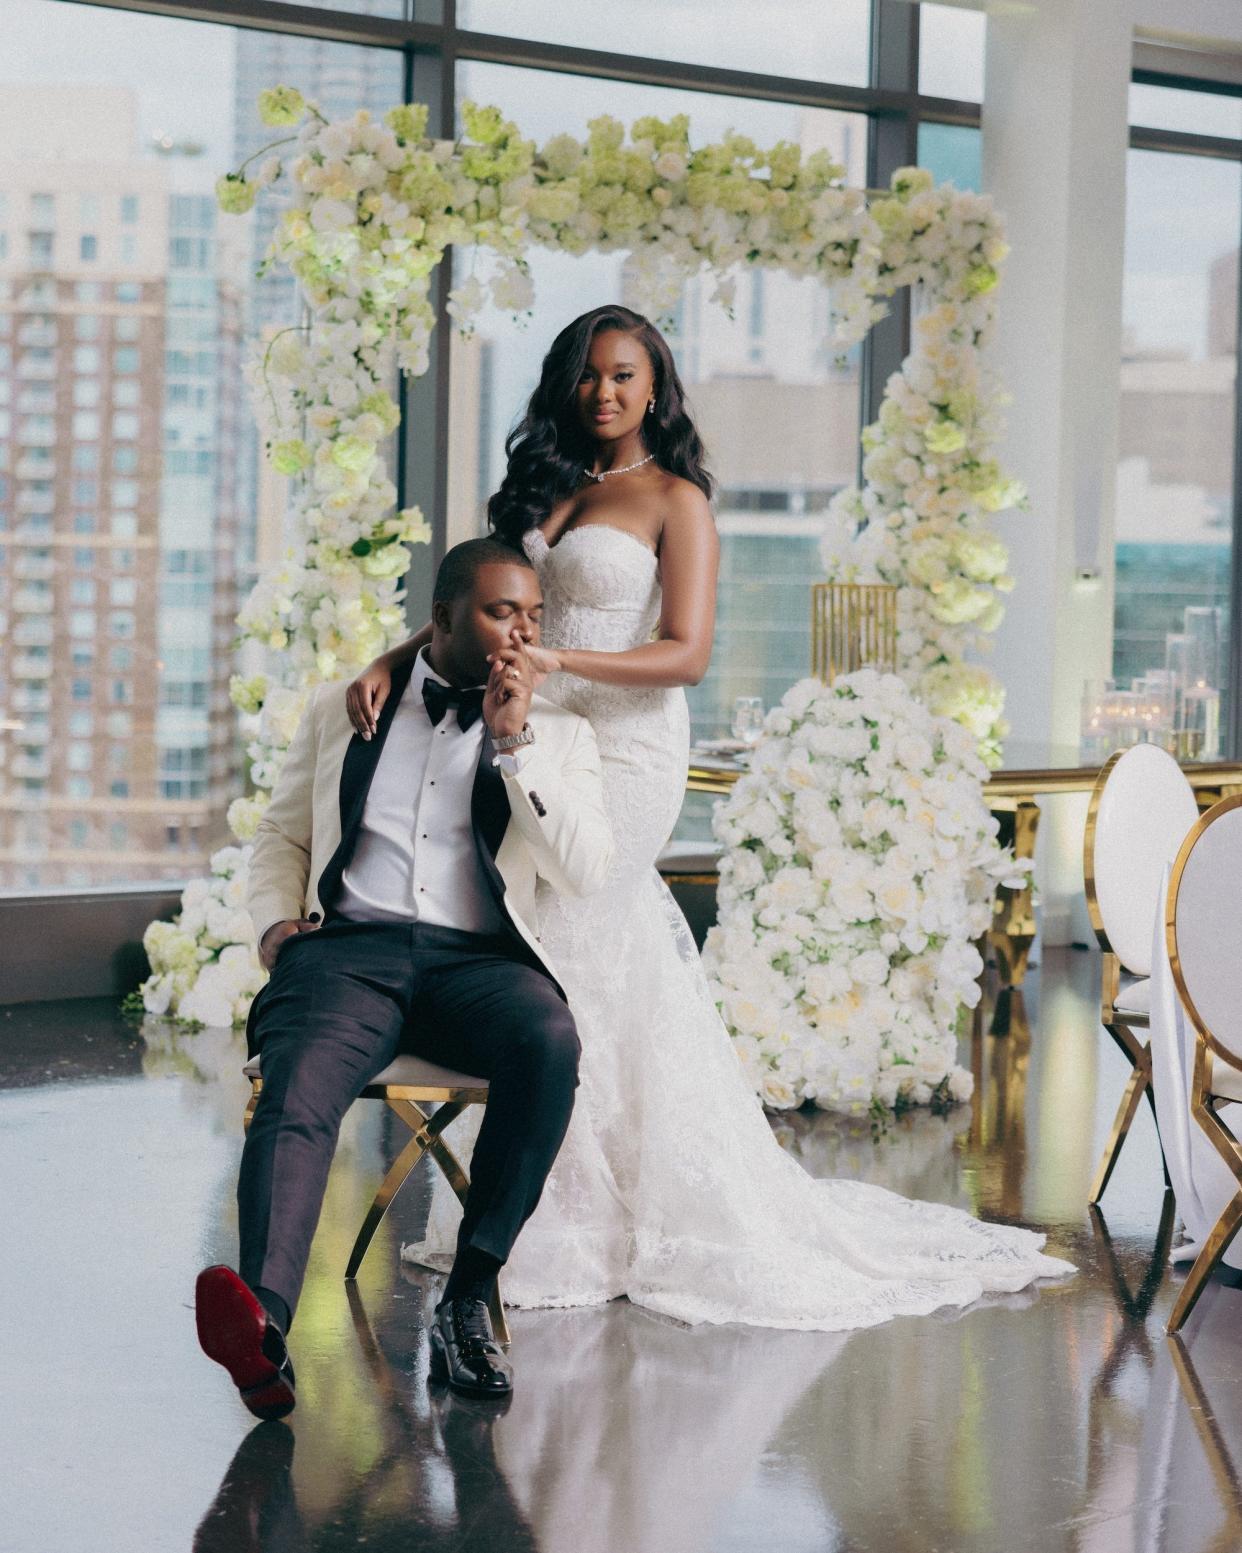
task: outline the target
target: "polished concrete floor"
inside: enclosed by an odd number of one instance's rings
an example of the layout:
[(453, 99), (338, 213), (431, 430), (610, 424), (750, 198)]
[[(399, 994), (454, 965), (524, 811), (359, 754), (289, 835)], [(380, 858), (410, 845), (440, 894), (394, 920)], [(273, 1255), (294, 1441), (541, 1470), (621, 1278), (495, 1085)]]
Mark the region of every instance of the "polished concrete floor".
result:
[(1077, 1279), (948, 1314), (841, 1336), (673, 1326), (623, 1302), (595, 1311), (513, 1314), (518, 1389), (506, 1412), (429, 1388), (423, 1318), (438, 1280), (399, 1265), (395, 1247), (420, 1211), (417, 1189), (397, 1205), (352, 1294), (341, 1279), (348, 1248), (394, 1140), (377, 1105), (358, 1106), (348, 1121), (294, 1334), (300, 1404), (290, 1424), (255, 1425), (195, 1342), (191, 1304), (196, 1269), (235, 1256), (233, 1191), (245, 1091), (236, 1039), (135, 1031), (100, 1002), (0, 1009), (0, 1548), (18, 1553), (448, 1549), (495, 1553), (864, 1553), (1061, 1553), (1197, 1553), (1242, 1547), (1242, 1289), (1214, 1282), (1178, 1344), (1162, 1332), (1180, 1272), (1166, 1267), (1172, 1225), (1149, 1113), (1143, 1112), (1099, 1216), (1086, 1212), (1085, 1191), (1125, 1073), (1094, 1023), (1094, 955), (1053, 954), (1008, 1016), (1009, 1035), (975, 1037), (976, 1105), (947, 1117), (909, 1115), (882, 1135), (817, 1114), (776, 1120), (779, 1138), (814, 1174), (847, 1174), (1048, 1230), (1051, 1249), (1080, 1265)]

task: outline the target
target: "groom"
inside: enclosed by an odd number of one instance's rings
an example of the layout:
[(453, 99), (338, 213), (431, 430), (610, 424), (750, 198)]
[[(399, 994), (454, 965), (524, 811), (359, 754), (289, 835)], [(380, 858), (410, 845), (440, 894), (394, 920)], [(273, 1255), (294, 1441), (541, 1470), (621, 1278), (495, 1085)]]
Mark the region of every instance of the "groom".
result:
[(252, 1006), (247, 1038), (261, 1058), (263, 1086), (245, 1144), (239, 1178), (240, 1276), (219, 1265), (199, 1274), (196, 1321), (203, 1351), (226, 1367), (250, 1410), (261, 1418), (281, 1417), (294, 1406), (294, 1376), (284, 1341), (299, 1294), (342, 1116), (363, 1088), (403, 1050), (490, 1082), (455, 1259), (430, 1335), (433, 1374), (469, 1395), (504, 1396), (513, 1375), (493, 1336), (486, 1307), (497, 1274), (538, 1199), (569, 1124), (580, 1049), (573, 1019), (535, 931), (535, 879), (573, 896), (600, 888), (613, 856), (594, 735), (583, 718), (535, 697), (525, 643), (537, 643), (542, 603), (537, 577), (523, 555), (489, 538), (450, 549), (436, 575), (431, 646), (394, 679), (373, 740), (351, 734), (343, 683), (320, 687), (308, 704), (254, 842), (247, 901), (270, 978)]

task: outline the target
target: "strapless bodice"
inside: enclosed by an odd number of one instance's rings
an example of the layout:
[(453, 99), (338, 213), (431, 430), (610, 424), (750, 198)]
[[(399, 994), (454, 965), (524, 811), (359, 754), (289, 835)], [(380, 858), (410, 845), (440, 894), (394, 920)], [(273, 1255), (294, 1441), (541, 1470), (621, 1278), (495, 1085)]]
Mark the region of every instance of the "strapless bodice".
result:
[(553, 547), (537, 527), (524, 535), (524, 550), (538, 572), (544, 596), (543, 636), (549, 646), (606, 651), (626, 650), (650, 639), (659, 618), (661, 593), (657, 557), (643, 541), (622, 529), (601, 524), (586, 524), (564, 533)]

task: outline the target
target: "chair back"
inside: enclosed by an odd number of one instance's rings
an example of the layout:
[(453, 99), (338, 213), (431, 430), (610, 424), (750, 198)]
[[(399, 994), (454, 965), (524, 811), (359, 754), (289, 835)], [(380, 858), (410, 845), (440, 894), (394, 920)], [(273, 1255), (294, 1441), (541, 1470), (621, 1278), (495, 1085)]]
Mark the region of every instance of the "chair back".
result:
[(1183, 1003), (1202, 1039), (1233, 1066), (1242, 1066), (1242, 842), (1242, 797), (1241, 793), (1220, 801), (1200, 819), (1182, 845), (1171, 875), (1165, 915), (1167, 944), (1175, 983)]
[(1199, 814), (1194, 792), (1174, 758), (1156, 745), (1142, 744), (1112, 756), (1099, 775), (1092, 795), (1084, 840), (1084, 880), (1090, 921), (1103, 950), (1116, 954), (1125, 969), (1135, 975), (1150, 976), (1153, 938), (1160, 911), (1159, 894), (1164, 868), (1172, 863)]

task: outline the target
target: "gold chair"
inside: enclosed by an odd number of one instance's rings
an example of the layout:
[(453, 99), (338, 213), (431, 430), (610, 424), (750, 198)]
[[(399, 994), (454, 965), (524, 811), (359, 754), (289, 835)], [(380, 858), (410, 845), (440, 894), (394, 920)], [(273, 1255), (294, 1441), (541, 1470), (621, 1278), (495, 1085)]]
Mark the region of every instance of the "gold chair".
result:
[(1155, 1112), (1149, 1045), (1138, 1032), (1149, 1029), (1153, 940), (1159, 914), (1159, 896), (1163, 873), (1199, 816), (1193, 790), (1174, 758), (1155, 745), (1144, 744), (1113, 755), (1100, 773), (1091, 796), (1084, 839), (1083, 869), (1088, 914), (1103, 954), (1100, 1020), (1132, 1067), (1088, 1196), (1093, 1205), (1101, 1200), (1144, 1094)]
[(1242, 960), (1242, 914), (1238, 909), (1238, 885), (1242, 875), (1242, 793), (1217, 802), (1198, 822), (1182, 846), (1172, 872), (1165, 910), (1167, 946), (1177, 992), (1195, 1030), (1196, 1042), (1190, 1113), (1238, 1183), (1190, 1270), (1174, 1304), (1166, 1331), (1177, 1332), (1187, 1319), (1213, 1270), (1225, 1255), (1242, 1224), (1242, 1146), (1216, 1108), (1223, 1102), (1242, 1102), (1242, 1000), (1238, 996), (1237, 972)]
[[(361, 1091), (361, 1098), (382, 1100), (408, 1127), (413, 1134), (385, 1175), (355, 1241), (344, 1275), (352, 1283), (386, 1211), (425, 1153), (430, 1153), (464, 1207), (469, 1186), (467, 1174), (442, 1136), (446, 1128), (471, 1104), (487, 1104), (488, 1081), (459, 1073), (411, 1055), (401, 1055)], [(260, 1060), (252, 1059), (243, 1070), (251, 1082), (252, 1090), (243, 1125), (248, 1130), (262, 1087)], [(507, 1347), (511, 1341), (498, 1284), (490, 1305), (496, 1340)], [(438, 1105), (433, 1115), (421, 1107), (430, 1103)]]

